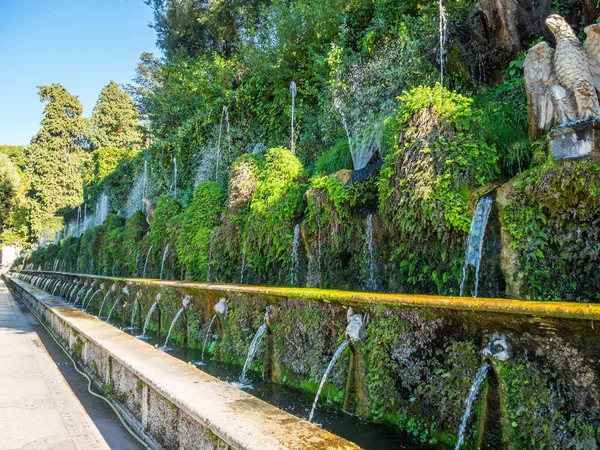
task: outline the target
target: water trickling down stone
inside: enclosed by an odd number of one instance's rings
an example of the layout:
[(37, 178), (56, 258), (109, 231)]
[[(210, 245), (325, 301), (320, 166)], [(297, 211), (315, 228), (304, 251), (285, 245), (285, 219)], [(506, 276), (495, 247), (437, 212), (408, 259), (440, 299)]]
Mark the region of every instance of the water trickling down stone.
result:
[(168, 257), (169, 247), (169, 243), (167, 243), (164, 250), (162, 260), (160, 274), (159, 279), (162, 280), (163, 278), (163, 274), (165, 262), (167, 257)]
[(130, 321), (130, 325), (129, 329), (131, 330), (135, 329), (135, 321), (139, 307), (139, 302), (137, 298), (134, 300), (134, 304), (132, 309), (132, 313)]
[(104, 307), (104, 305), (107, 299), (111, 292), (112, 291), (108, 291), (105, 295), (101, 304), (98, 312), (98, 316), (100, 316)]
[(205, 350), (207, 346), (208, 342), (208, 338), (209, 338), (213, 323), (217, 316), (217, 314), (215, 314), (212, 318), (209, 324), (204, 341), (202, 349), (201, 360), (199, 365), (203, 365), (204, 364), (204, 360)]
[(106, 319), (105, 322), (109, 322), (109, 321), (116, 306), (121, 300), (123, 296), (123, 294), (121, 294), (115, 301), (112, 306)]
[(144, 325), (142, 331), (142, 335), (141, 335), (137, 337), (145, 337), (146, 335), (146, 330), (149, 323), (151, 317), (158, 305), (158, 300), (154, 302), (149, 310), (147, 315), (145, 319)]
[(377, 283), (375, 275), (375, 260), (374, 255), (373, 232), (373, 227), (372, 214), (369, 214), (367, 218), (366, 240), (365, 253), (365, 258), (367, 265), (368, 272), (367, 289), (372, 292), (377, 292)]
[(165, 342), (161, 349), (166, 350), (168, 347), (168, 343), (173, 329), (179, 318), (183, 313), (185, 309), (184, 307), (183, 307), (179, 309), (171, 323)]
[(219, 167), (221, 158), (221, 146), (222, 132), (224, 120), (226, 123), (226, 127), (228, 142), (228, 154), (230, 154), (231, 146), (230, 127), (228, 110), (226, 106), (223, 106), (222, 112), (219, 129), (216, 158), (215, 169), (215, 181), (219, 181), (218, 180)]
[(295, 116), (295, 100), (297, 92), (296, 84), (293, 80), (290, 84), (291, 100), (291, 129), (290, 148), (293, 154), (295, 154), (295, 131), (294, 126), (295, 126), (294, 122)]
[(439, 16), (439, 54), (440, 76), (440, 85), (443, 86), (444, 78), (445, 52), (446, 43), (447, 37), (447, 26), (446, 11), (443, 5), (443, 0), (438, 0)]
[(146, 278), (146, 271), (149, 259), (150, 254), (153, 248), (153, 245), (150, 245), (149, 249), (146, 256), (144, 265), (143, 269), (143, 273), (142, 277), (145, 278)]
[(489, 197), (483, 197), (478, 202), (475, 213), (472, 220), (466, 248), (465, 263), (463, 267), (463, 273), (460, 288), (460, 296), (463, 296), (465, 282), (467, 274), (467, 270), (469, 265), (475, 268), (475, 278), (474, 295), (476, 298), (478, 294), (479, 272), (481, 259), (486, 227), (491, 209), (493, 200)]
[(296, 286), (298, 282), (298, 275), (299, 267), (298, 252), (300, 229), (300, 224), (296, 224), (294, 228), (294, 232), (291, 258), (292, 262), (290, 272), (290, 283), (292, 286)]

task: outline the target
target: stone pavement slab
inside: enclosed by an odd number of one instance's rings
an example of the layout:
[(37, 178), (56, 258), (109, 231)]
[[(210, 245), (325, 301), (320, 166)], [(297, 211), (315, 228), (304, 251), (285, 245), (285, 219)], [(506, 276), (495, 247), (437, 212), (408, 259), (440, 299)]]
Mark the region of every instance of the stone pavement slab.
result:
[(89, 449), (93, 450), (110, 448), (62, 376), (56, 365), (45, 349), (36, 332), (32, 329), (5, 285), (0, 280), (0, 450), (24, 449), (29, 450)]

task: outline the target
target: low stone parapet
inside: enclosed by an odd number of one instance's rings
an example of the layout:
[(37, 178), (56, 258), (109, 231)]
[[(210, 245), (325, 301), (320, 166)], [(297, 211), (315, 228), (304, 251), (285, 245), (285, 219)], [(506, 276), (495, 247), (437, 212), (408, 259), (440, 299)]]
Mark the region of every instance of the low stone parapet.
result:
[(17, 278), (5, 277), (6, 284), (14, 294), (28, 305), (41, 319), (47, 323), (81, 364), (99, 380), (108, 394), (120, 404), (135, 427), (143, 430), (155, 439), (161, 447), (172, 449), (246, 449), (250, 450), (279, 449), (315, 450), (358, 449), (356, 445), (262, 401), (183, 362), (77, 309), (68, 306), (58, 299)]

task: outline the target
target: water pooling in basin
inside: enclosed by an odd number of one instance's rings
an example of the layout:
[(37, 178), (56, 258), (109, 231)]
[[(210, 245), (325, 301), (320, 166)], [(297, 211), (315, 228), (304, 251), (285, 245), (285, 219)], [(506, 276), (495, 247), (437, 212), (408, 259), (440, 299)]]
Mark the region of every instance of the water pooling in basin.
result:
[[(450, 449), (438, 443), (434, 446), (420, 443), (411, 436), (384, 424), (378, 424), (366, 421), (327, 405), (327, 398), (322, 398), (314, 415), (314, 423), (331, 432), (355, 443), (365, 450), (397, 450), (410, 449), (419, 450)], [(266, 381), (252, 371), (248, 371), (246, 376), (252, 387), (241, 387), (241, 389), (264, 401), (305, 420), (308, 416), (314, 399), (314, 394), (305, 392), (283, 385)], [(236, 365), (219, 362), (207, 358), (202, 366), (197, 368), (222, 381), (234, 384), (239, 381), (240, 367)], [(197, 350), (179, 347), (173, 347), (165, 352), (185, 362), (201, 361), (201, 350)], [(148, 332), (148, 339), (144, 341), (153, 346), (160, 346), (164, 341), (158, 337)]]

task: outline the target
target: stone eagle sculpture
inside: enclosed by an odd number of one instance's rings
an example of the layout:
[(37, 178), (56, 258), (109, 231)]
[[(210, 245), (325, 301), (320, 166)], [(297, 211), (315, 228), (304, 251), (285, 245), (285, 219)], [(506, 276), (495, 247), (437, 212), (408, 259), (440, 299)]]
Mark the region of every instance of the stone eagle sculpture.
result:
[(528, 50), (524, 63), (524, 74), (528, 103), (528, 111), (531, 137), (536, 138), (548, 131), (556, 124), (560, 125), (599, 118), (600, 110), (596, 89), (600, 91), (600, 23), (585, 27), (586, 40), (583, 46), (563, 16), (553, 14), (546, 19), (545, 23), (556, 39), (556, 48), (552, 49), (546, 42), (539, 43)]

